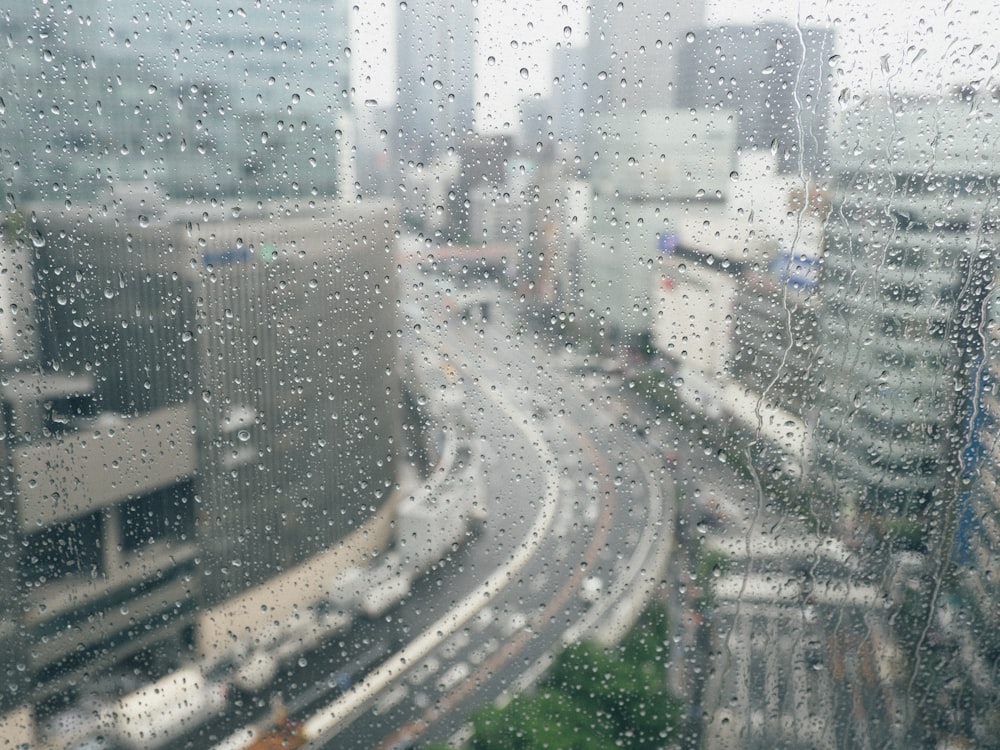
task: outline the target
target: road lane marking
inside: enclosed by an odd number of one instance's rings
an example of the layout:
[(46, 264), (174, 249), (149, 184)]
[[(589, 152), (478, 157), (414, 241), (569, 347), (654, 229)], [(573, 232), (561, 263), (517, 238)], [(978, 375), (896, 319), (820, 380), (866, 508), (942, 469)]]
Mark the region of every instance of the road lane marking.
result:
[(470, 637), (467, 631), (463, 630), (456, 633), (449, 639), (445, 643), (441, 650), (442, 655), (449, 659), (453, 658), (470, 643)]
[[(571, 576), (567, 579), (545, 607), (522, 629), (502, 644), (502, 648), (477, 668), (472, 677), (438, 700), (435, 705), (427, 708), (422, 716), (407, 723), (391, 734), (378, 746), (378, 750), (387, 750), (404, 738), (418, 738), (441, 716), (453, 710), (483, 683), (516, 657), (535, 636), (533, 630), (541, 630), (557, 612), (564, 611), (568, 602), (579, 588), (586, 571), (585, 566), (576, 566)], [(583, 560), (592, 563), (600, 550), (604, 546), (611, 527), (612, 502), (602, 504), (602, 517), (595, 527), (594, 535), (583, 555)], [(595, 466), (607, 463), (590, 443), (582, 447), (590, 456)], [(612, 497), (614, 490), (609, 479), (605, 479), (608, 497)], [(509, 693), (504, 690), (499, 700), (509, 699)], [(611, 476), (605, 471), (604, 477)]]
[(427, 655), (499, 594), (544, 544), (555, 517), (555, 511), (559, 496), (559, 478), (557, 464), (544, 437), (531, 421), (507, 404), (496, 384), (483, 377), (480, 388), (512, 421), (536, 450), (545, 484), (540, 510), (528, 533), (507, 562), (495, 571), (479, 586), (420, 635), (366, 676), (364, 680), (305, 721), (303, 728), (307, 737), (314, 738), (312, 744), (329, 739), (360, 715), (370, 700)]
[(447, 692), (452, 689), (468, 676), (471, 672), (471, 668), (467, 662), (458, 662), (451, 667), (437, 679), (437, 686), (440, 692)]
[(472, 625), (477, 631), (482, 631), (491, 626), (494, 620), (494, 616), (492, 608), (488, 606), (481, 609), (473, 621)]
[(485, 643), (477, 647), (470, 653), (469, 658), (470, 662), (477, 666), (479, 665), (495, 652), (500, 647), (500, 641), (495, 638), (491, 638)]

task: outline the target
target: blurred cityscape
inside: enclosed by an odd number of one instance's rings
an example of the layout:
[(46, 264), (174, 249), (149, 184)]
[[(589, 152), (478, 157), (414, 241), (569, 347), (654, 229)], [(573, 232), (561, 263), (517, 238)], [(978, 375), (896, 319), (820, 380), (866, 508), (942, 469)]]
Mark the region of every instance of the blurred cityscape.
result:
[[(398, 89), (395, 104), (356, 100), (350, 74), (350, 15), (347, 3), (262, 4), (238, 9), (201, 1), (153, 14), (117, 0), (22, 4), (4, 11), (7, 43), (0, 75), (4, 217), (0, 246), (0, 366), (2, 513), (0, 748), (172, 747), (174, 728), (143, 733), (127, 722), (156, 722), (148, 686), (199, 683), (182, 735), (222, 709), (232, 685), (254, 693), (285, 663), (349, 627), (349, 576), (398, 544), (423, 509), (406, 510), (406, 494), (446, 463), (467, 487), (482, 481), (462, 426), (427, 403), (454, 381), (447, 366), (431, 373), (408, 306), (421, 303), (414, 277), (446, 276), (455, 289), (490, 283), (477, 300), (482, 316), (526, 323), (640, 392), (649, 416), (682, 426), (699, 446), (735, 465), (750, 488), (748, 509), (677, 509), (680, 520), (713, 530), (679, 533), (668, 585), (715, 589), (697, 605), (670, 594), (681, 651), (672, 680), (681, 700), (698, 701), (692, 734), (703, 747), (760, 747), (782, 741), (782, 709), (754, 704), (775, 692), (831, 690), (754, 666), (805, 611), (844, 624), (840, 641), (821, 630), (788, 648), (789, 660), (824, 662), (828, 681), (853, 682), (854, 705), (829, 698), (842, 730), (800, 728), (792, 747), (989, 746), (1000, 728), (995, 552), (1000, 543), (997, 258), (1000, 86), (979, 81), (932, 95), (888, 91), (845, 102), (835, 83), (839, 29), (774, 21), (709, 28), (702, 4), (597, 3), (586, 43), (551, 50), (552, 94), (523, 101), (516, 130), (476, 131), (476, 4), (438, 1), (399, 5), (395, 28)], [(802, 580), (841, 575), (849, 581), (820, 593), (770, 558), (765, 519), (790, 523), (784, 534), (814, 540)], [(463, 506), (460, 520), (435, 519), (436, 533), (459, 537), (483, 520)], [(649, 442), (653, 457), (672, 473), (677, 446)], [(721, 561), (709, 582), (688, 577), (708, 554)], [(868, 734), (846, 726), (877, 714), (884, 726)], [(386, 606), (361, 594), (352, 606), (381, 615)], [(383, 593), (397, 585), (368, 565)], [(828, 574), (822, 551), (842, 567)]]

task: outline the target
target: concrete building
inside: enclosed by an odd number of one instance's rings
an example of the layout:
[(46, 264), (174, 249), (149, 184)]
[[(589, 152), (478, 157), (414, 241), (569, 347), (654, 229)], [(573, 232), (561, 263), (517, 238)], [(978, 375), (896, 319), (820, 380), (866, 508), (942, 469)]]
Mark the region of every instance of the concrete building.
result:
[(677, 50), (676, 106), (696, 109), (701, 112), (722, 110), (736, 114), (739, 147), (773, 148), (779, 153), (779, 170), (816, 177), (825, 175), (829, 157), (829, 124), (832, 87), (828, 62), (834, 53), (835, 35), (833, 29), (816, 27), (800, 28), (780, 21), (754, 24), (694, 29)]
[(399, 111), (400, 153), (411, 155), (418, 161), (423, 161), (458, 144), (473, 127), (475, 98), (475, 34), (476, 8), (473, 0), (433, 0), (429, 2), (400, 4), (397, 17), (397, 55), (399, 88), (397, 99)]
[(690, 111), (666, 108), (651, 108), (640, 113), (631, 110), (594, 118), (590, 123), (589, 149), (591, 153), (590, 174), (595, 193), (612, 200), (652, 203), (669, 201), (675, 204), (709, 205), (725, 203), (731, 192), (737, 158), (734, 123), (724, 114), (713, 112), (694, 113)]
[[(1000, 721), (1000, 703), (995, 665), (1000, 654), (1000, 579), (997, 574), (1000, 557), (1000, 444), (1000, 309), (994, 280), (994, 290), (984, 305), (983, 358), (971, 372), (971, 383), (978, 383), (966, 414), (964, 441), (961, 451), (963, 486), (954, 515), (955, 542), (951, 552), (959, 568), (955, 588), (945, 599), (937, 620), (950, 637), (955, 671), (960, 673), (962, 689), (968, 696), (954, 731), (960, 729), (981, 745), (988, 745)], [(996, 230), (998, 215), (989, 221)], [(999, 269), (995, 264), (993, 273), (996, 281)], [(993, 237), (985, 241), (993, 246)]]
[(109, 234), (113, 219), (91, 223), (81, 216), (79, 221), (32, 223), (25, 230), (45, 240), (32, 248), (33, 261), (20, 266), (36, 298), (37, 357), (17, 365), (3, 378), (6, 502), (13, 525), (19, 605), (8, 612), (30, 646), (23, 664), (31, 687), (24, 693), (37, 705), (72, 697), (90, 674), (107, 675), (129, 664), (156, 672), (192, 647), (197, 604), (201, 597), (195, 530), (198, 506), (194, 347), (183, 335), (193, 318), (194, 301), (182, 281), (162, 265), (145, 267), (130, 255), (124, 228)]
[(121, 204), (106, 213), (35, 205), (36, 224), (24, 230), (46, 239), (34, 249), (35, 264), (17, 262), (30, 243), (5, 247), (3, 299), (37, 299), (37, 309), (4, 305), (3, 335), (37, 331), (37, 345), (3, 341), (3, 452), (5, 543), (12, 555), (4, 604), (3, 652), (22, 655), (23, 682), (11, 708), (33, 706), (36, 721), (80, 698), (96, 675), (113, 682), (135, 668), (148, 680), (191, 659), (207, 664), (292, 614), (325, 586), (332, 572), (388, 539), (388, 504), (395, 484), (403, 405), (396, 352), (393, 210), (386, 204), (327, 204), (304, 207), (291, 204), (235, 218), (227, 206), (183, 206), (136, 220), (134, 208)]
[(686, 216), (700, 217), (703, 212), (719, 214), (733, 183), (731, 176), (736, 167), (732, 126), (711, 114), (699, 118), (677, 110), (653, 109), (634, 121), (621, 114), (596, 122), (590, 145), (597, 157), (591, 162), (590, 199), (584, 219), (590, 223), (579, 240), (579, 303), (584, 323), (602, 330), (611, 338), (643, 336), (654, 328), (656, 265), (662, 236), (677, 233), (678, 219), (687, 222)]
[[(985, 136), (997, 106), (987, 95), (964, 100), (957, 94), (953, 97), (902, 96), (889, 101), (875, 100), (846, 114), (839, 137), (842, 147), (835, 158), (835, 201), (826, 228), (819, 335), (824, 354), (819, 380), (817, 440), (820, 469), (842, 507), (852, 505), (883, 520), (901, 517), (915, 525), (950, 494), (961, 450), (962, 417), (971, 389), (970, 373), (982, 350), (977, 338), (982, 300), (992, 276), (981, 248), (994, 231), (990, 209), (999, 155)], [(931, 549), (940, 549), (945, 539), (923, 539)]]
[(823, 218), (826, 214), (825, 194), (814, 190), (807, 195), (797, 177), (777, 173), (773, 155), (768, 151), (743, 153), (737, 164), (738, 176), (730, 179), (726, 200), (678, 206), (667, 212), (670, 230), (661, 237), (652, 292), (651, 336), (654, 344), (676, 367), (674, 388), (689, 406), (714, 420), (721, 420), (765, 446), (778, 449), (769, 463), (790, 476), (800, 476), (812, 453), (809, 413), (813, 403), (816, 350), (817, 279), (820, 262)]

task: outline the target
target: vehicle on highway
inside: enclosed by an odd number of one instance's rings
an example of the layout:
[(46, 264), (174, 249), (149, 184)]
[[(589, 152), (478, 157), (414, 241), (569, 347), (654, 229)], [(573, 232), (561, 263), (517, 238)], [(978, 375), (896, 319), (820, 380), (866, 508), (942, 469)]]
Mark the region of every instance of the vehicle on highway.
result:
[(589, 576), (582, 582), (579, 593), (580, 599), (589, 605), (597, 603), (604, 594), (604, 583), (600, 576)]

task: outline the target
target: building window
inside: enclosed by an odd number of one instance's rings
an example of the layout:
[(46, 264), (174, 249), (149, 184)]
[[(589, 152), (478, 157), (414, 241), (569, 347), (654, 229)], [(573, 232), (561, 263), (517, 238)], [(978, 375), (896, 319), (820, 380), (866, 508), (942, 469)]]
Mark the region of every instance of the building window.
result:
[(190, 539), (194, 531), (195, 507), (193, 483), (188, 480), (125, 502), (120, 506), (119, 513), (122, 548), (129, 553), (157, 542), (169, 540), (180, 541)]

